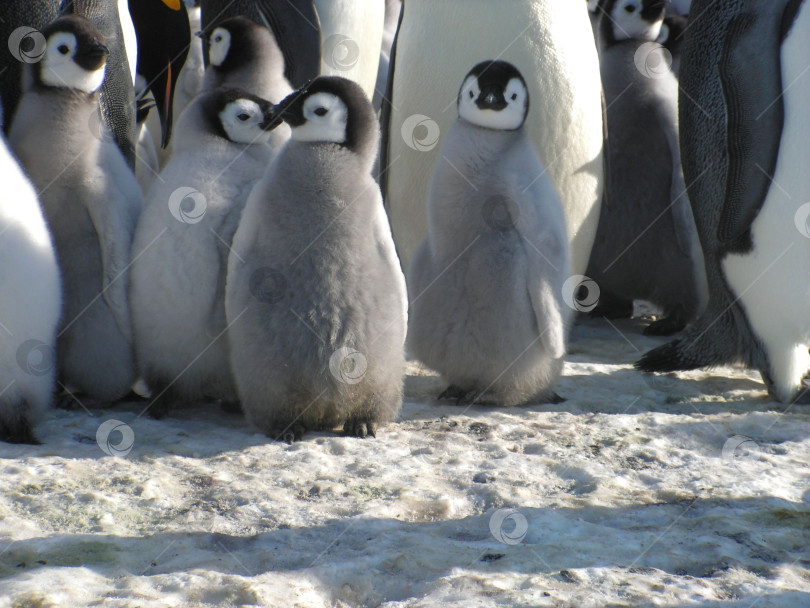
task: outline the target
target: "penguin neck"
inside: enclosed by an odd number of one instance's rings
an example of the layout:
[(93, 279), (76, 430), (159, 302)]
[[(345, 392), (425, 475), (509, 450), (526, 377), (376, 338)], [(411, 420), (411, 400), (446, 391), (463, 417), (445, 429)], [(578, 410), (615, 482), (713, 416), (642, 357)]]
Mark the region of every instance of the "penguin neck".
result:
[(467, 164), (465, 166), (475, 170), (477, 174), (479, 170), (496, 162), (504, 155), (507, 150), (526, 138), (523, 127), (515, 130), (497, 130), (478, 126), (463, 119), (459, 118), (448, 133), (448, 143), (453, 142), (457, 146), (456, 150)]

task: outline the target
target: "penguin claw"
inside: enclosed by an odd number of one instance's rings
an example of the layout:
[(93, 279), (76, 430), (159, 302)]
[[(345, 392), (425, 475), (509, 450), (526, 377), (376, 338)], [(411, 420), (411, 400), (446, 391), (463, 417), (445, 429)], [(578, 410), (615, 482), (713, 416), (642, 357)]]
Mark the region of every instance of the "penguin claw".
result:
[(376, 425), (374, 422), (351, 420), (349, 420), (344, 423), (343, 431), (346, 436), (350, 436), (362, 438), (368, 437), (376, 437)]
[(307, 430), (307, 429), (303, 424), (295, 423), (277, 433), (273, 433), (274, 437), (277, 441), (283, 441), (284, 443), (291, 444), (302, 439)]

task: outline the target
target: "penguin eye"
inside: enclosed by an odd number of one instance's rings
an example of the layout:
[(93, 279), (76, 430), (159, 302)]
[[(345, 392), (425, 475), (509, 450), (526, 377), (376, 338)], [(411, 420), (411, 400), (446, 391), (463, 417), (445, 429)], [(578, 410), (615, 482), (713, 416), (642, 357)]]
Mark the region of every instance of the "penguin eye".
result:
[(241, 113), (236, 117), (241, 121), (247, 121), (250, 117), (250, 115), (246, 113)]
[(319, 107), (313, 112), (318, 116), (324, 116), (328, 113), (327, 109), (323, 107)]
[(517, 98), (517, 94), (515, 93), (513, 93), (511, 97), (511, 98), (514, 102)]
[(214, 41), (216, 42), (220, 42), (222, 41), (222, 37), (221, 35), (217, 35), (214, 37)]
[(64, 44), (57, 46), (57, 50), (63, 55), (67, 55), (69, 52), (69, 47)]
[(471, 99), (475, 97), (474, 93), (471, 89), (469, 92), (469, 96)]
[(627, 13), (631, 13), (635, 12), (636, 8), (635, 6), (631, 4), (632, 5), (628, 5), (624, 8)]

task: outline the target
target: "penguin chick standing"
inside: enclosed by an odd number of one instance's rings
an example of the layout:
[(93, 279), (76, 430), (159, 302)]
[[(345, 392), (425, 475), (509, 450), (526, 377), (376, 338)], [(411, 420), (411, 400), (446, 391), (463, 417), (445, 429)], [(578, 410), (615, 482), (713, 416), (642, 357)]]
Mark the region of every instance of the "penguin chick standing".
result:
[(180, 117), (172, 157), (147, 196), (147, 207), (140, 219), (133, 243), (133, 265), (131, 275), (131, 301), (137, 361), (141, 375), (152, 391), (155, 401), (150, 407), (150, 415), (160, 417), (166, 413), (170, 399), (190, 400), (209, 397), (236, 403), (236, 392), (230, 371), (224, 307), (225, 281), (229, 250), (245, 202), (253, 186), (263, 175), (273, 156), (273, 151), (268, 142), (273, 123), (272, 104), (243, 91), (232, 89), (218, 89), (198, 96)]
[(587, 274), (599, 287), (603, 302), (594, 314), (619, 317), (622, 307), (630, 317), (633, 299), (647, 300), (663, 309), (665, 317), (650, 324), (644, 332), (651, 335), (668, 335), (680, 330), (701, 312), (707, 299), (703, 258), (680, 164), (677, 115), (678, 86), (676, 78), (663, 60), (662, 49), (655, 41), (660, 32), (665, 10), (665, 0), (603, 0), (600, 6), (599, 38), (601, 71), (607, 107), (608, 145), (610, 176)]
[(469, 402), (490, 402), (506, 405), (557, 399), (552, 387), (562, 372), (568, 311), (563, 303), (563, 285), (568, 276), (569, 258), (565, 220), (559, 199), (523, 129), (529, 108), (528, 88), (518, 69), (503, 61), (486, 61), (475, 66), (465, 78), (458, 96), (458, 119), (448, 131), (431, 184), (428, 207), (428, 235), (417, 250), (408, 275), (412, 308), (408, 346), (416, 357), (448, 379), (452, 385), (442, 396)]
[(66, 16), (58, 19), (42, 31), (47, 44), (42, 61), (29, 66), (31, 84), (19, 106), (10, 134), (10, 144), (25, 171), (39, 190), (42, 207), (51, 231), (63, 280), (64, 306), (57, 350), (61, 379), (69, 386), (105, 402), (114, 401), (127, 394), (134, 379), (131, 330), (127, 289), (131, 239), (142, 199), (135, 177), (111, 137), (99, 137), (90, 126), (98, 121), (98, 92), (104, 78), (107, 50), (98, 31), (88, 20), (77, 16)]
[[(201, 91), (207, 91), (219, 87), (238, 88), (276, 103), (288, 96), (293, 90), (284, 75), (284, 57), (272, 33), (266, 28), (256, 24), (244, 17), (233, 17), (222, 22), (203, 38), (204, 55), (208, 63), (203, 80)], [(271, 146), (277, 150), (289, 139), (289, 128), (284, 123), (274, 130), (271, 140)]]
[(41, 412), (51, 404), (55, 386), (55, 356), (56, 332), (61, 306), (61, 289), (59, 273), (51, 239), (34, 188), (8, 150), (4, 138), (0, 134), (0, 173), (3, 177), (3, 193), (0, 197), (0, 271), (0, 321), (4, 335), (0, 342), (0, 440), (16, 443), (36, 443), (31, 427), (36, 423)]
[(370, 102), (356, 83), (339, 77), (319, 77), (281, 103), (277, 110), (292, 129), (292, 137), (250, 195), (234, 240), (228, 271), (226, 302), (232, 368), (243, 408), (249, 420), (269, 435), (299, 437), (308, 429), (330, 429), (342, 424), (345, 434), (362, 437), (375, 434), (377, 425), (392, 420), (401, 406), (407, 309), (406, 290), (379, 190), (371, 175), (379, 138), (378, 125)]

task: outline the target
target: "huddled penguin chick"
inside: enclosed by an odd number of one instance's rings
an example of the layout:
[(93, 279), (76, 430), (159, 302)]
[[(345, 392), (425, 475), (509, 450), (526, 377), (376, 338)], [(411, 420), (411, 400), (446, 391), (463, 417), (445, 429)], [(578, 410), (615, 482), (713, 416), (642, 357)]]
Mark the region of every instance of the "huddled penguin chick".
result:
[(633, 300), (647, 300), (663, 309), (664, 317), (650, 324), (644, 332), (651, 335), (668, 335), (681, 330), (700, 313), (707, 299), (704, 264), (696, 228), (681, 169), (677, 118), (678, 82), (665, 61), (661, 47), (656, 42), (664, 16), (665, 0), (602, 0), (599, 30), (601, 71), (607, 109), (609, 177), (587, 275), (600, 287), (600, 306), (591, 314), (609, 317), (632, 316)]
[(529, 109), (529, 94), (524, 78), (514, 66), (502, 61), (486, 61), (475, 66), (464, 79), (458, 98), (458, 119), (447, 133), (433, 177), (428, 200), (428, 235), (416, 251), (408, 276), (412, 309), (408, 343), (413, 355), (451, 382), (451, 386), (441, 397), (455, 397), (461, 402), (494, 403), (507, 405), (558, 400), (552, 389), (562, 371), (568, 311), (563, 302), (563, 285), (568, 276), (569, 258), (565, 220), (559, 198), (525, 132), (524, 125)]
[(709, 307), (680, 339), (648, 352), (636, 365), (640, 370), (665, 372), (740, 362), (760, 371), (771, 397), (782, 402), (810, 402), (810, 383), (807, 376), (810, 365), (810, 282), (807, 277), (810, 266), (810, 172), (806, 171), (810, 147), (810, 114), (807, 110), (810, 82), (806, 74), (810, 28), (810, 4), (805, 0), (730, 0), (726, 2), (695, 0), (691, 10), (700, 17), (691, 22), (685, 45), (681, 81), (684, 93), (680, 106), (684, 168), (705, 253), (710, 292)]
[[(284, 56), (272, 33), (267, 29), (243, 17), (234, 17), (224, 21), (204, 35), (203, 41), (204, 53), (208, 63), (203, 80), (201, 91), (208, 91), (220, 87), (237, 88), (271, 101), (277, 103), (289, 95), (293, 89), (284, 75)], [(271, 146), (277, 150), (289, 139), (289, 128), (282, 124), (272, 133)]]
[(230, 370), (224, 305), (226, 272), (230, 247), (244, 206), (251, 189), (264, 173), (274, 154), (268, 142), (274, 123), (271, 103), (246, 92), (234, 89), (218, 89), (199, 95), (180, 117), (170, 160), (151, 189), (133, 241), (133, 265), (131, 275), (131, 301), (137, 361), (140, 373), (153, 393), (149, 412), (154, 418), (167, 414), (169, 402), (211, 398), (236, 403), (237, 397)]
[(0, 173), (3, 177), (3, 193), (0, 197), (0, 262), (0, 306), (4, 335), (0, 343), (0, 440), (16, 443), (36, 443), (32, 428), (37, 423), (42, 412), (51, 405), (55, 387), (56, 362), (55, 357), (56, 332), (61, 309), (61, 285), (54, 249), (34, 188), (7, 148), (4, 137), (0, 133)]
[(226, 305), (232, 366), (241, 403), (249, 420), (269, 436), (298, 439), (308, 429), (331, 429), (342, 424), (345, 434), (362, 437), (375, 434), (377, 425), (393, 420), (402, 403), (407, 305), (406, 289), (378, 186), (371, 176), (379, 139), (379, 128), (370, 101), (356, 83), (339, 77), (319, 77), (281, 103), (277, 110), (292, 129), (292, 137), (250, 195), (234, 240), (228, 271)]
[(79, 16), (63, 16), (43, 30), (46, 46), (42, 61), (29, 66), (31, 83), (17, 111), (9, 140), (12, 149), (40, 194), (42, 207), (52, 235), (63, 280), (63, 315), (56, 347), (62, 383), (104, 402), (115, 401), (129, 392), (134, 376), (130, 315), (127, 291), (131, 239), (143, 199), (135, 177), (109, 133), (100, 130), (98, 92), (104, 78), (107, 50), (98, 31), (90, 22)]

